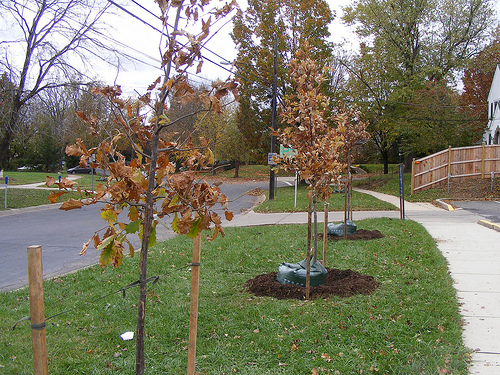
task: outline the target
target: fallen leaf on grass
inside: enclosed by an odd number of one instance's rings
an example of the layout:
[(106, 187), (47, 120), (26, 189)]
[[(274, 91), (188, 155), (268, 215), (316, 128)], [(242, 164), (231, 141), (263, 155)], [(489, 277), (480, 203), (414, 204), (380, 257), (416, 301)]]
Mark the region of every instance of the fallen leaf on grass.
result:
[(329, 354), (325, 353), (321, 354), (321, 359), (322, 357), (325, 361), (329, 362), (333, 361), (332, 360)]

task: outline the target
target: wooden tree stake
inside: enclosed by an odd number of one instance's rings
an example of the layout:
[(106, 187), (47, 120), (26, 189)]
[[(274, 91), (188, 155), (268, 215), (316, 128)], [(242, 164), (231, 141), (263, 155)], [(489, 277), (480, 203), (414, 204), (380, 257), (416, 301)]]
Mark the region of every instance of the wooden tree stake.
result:
[(312, 195), (309, 195), (308, 216), (308, 236), (307, 240), (306, 259), (306, 299), (309, 300), (310, 294), (310, 274), (311, 258), (311, 254), (310, 250), (311, 250), (312, 222)]
[(193, 252), (191, 270), (190, 318), (189, 331), (188, 356), (187, 371), (187, 375), (195, 375), (195, 370), (196, 344), (198, 311), (199, 287), (200, 257), (201, 249), (201, 235), (198, 235), (193, 241)]
[(328, 211), (329, 203), (325, 201), (324, 206), (324, 216), (323, 237), (323, 252), (322, 263), (324, 267), (326, 267), (327, 251), (327, 244), (328, 232), (327, 228), (328, 222)]
[(28, 273), (29, 283), (30, 315), (32, 333), (33, 359), (34, 371), (34, 375), (48, 375), (47, 353), (44, 308), (43, 281), (41, 246), (29, 246), (27, 249)]

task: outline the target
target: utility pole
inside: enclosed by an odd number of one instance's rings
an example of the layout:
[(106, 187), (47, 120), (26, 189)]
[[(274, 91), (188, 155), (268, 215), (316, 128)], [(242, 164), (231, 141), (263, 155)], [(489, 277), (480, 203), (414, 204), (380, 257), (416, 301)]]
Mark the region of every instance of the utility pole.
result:
[[(272, 96), (272, 101), (271, 105), (272, 111), (271, 126), (274, 133), (277, 129), (276, 125), (277, 109), (277, 39), (274, 35), (273, 61), (273, 73)], [(276, 184), (275, 177), (275, 173), (273, 169), (273, 165), (271, 165), (270, 168), (269, 194), (269, 200), (274, 200)], [(271, 145), (270, 149), (271, 155), (275, 153), (276, 136), (273, 133), (271, 136)]]

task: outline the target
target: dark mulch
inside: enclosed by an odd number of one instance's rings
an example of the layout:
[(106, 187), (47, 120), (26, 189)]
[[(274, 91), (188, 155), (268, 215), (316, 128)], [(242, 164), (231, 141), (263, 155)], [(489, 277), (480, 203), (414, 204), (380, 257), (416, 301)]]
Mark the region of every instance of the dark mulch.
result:
[[(319, 286), (310, 288), (310, 299), (323, 298), (327, 298), (332, 295), (343, 297), (350, 297), (356, 294), (370, 294), (376, 290), (379, 284), (372, 276), (368, 276), (351, 270), (341, 270), (327, 267), (328, 273), (324, 284)], [(258, 296), (267, 296), (279, 299), (305, 299), (305, 287), (293, 284), (281, 284), (277, 279), (277, 272), (270, 272), (272, 273), (258, 275), (254, 278), (247, 281), (244, 285), (248, 291)], [(384, 237), (380, 231), (376, 230), (371, 231), (369, 230), (358, 229), (355, 234), (351, 234), (347, 236), (347, 240), (368, 240)], [(345, 238), (332, 235), (328, 235), (328, 239), (336, 241)]]
[[(310, 288), (310, 299), (322, 298), (326, 298), (332, 295), (343, 297), (350, 297), (356, 294), (370, 294), (376, 290), (379, 284), (372, 276), (367, 276), (351, 270), (342, 270), (329, 268), (325, 282), (325, 284)], [(267, 296), (279, 299), (294, 299), (305, 300), (305, 288), (294, 284), (282, 284), (276, 280), (277, 272), (271, 272), (271, 273), (259, 275), (245, 283), (247, 290), (257, 296)]]
[[(361, 229), (357, 229), (355, 234), (348, 234), (347, 237), (348, 240), (368, 240), (380, 238), (383, 238), (384, 236), (381, 232), (377, 230), (373, 230), (373, 231)], [(344, 239), (344, 236), (340, 236), (330, 235), (329, 233), (328, 238), (330, 240), (336, 241), (339, 240)], [(317, 237), (321, 238), (323, 237), (323, 233), (319, 233)]]

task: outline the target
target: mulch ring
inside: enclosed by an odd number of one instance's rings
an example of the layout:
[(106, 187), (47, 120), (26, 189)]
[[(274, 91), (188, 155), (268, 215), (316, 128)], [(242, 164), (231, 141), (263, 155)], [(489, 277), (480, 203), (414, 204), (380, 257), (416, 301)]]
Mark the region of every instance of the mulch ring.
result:
[[(371, 276), (364, 275), (351, 270), (341, 270), (332, 268), (328, 268), (325, 284), (310, 288), (310, 299), (323, 298), (327, 298), (333, 295), (343, 297), (350, 297), (356, 294), (363, 294), (368, 295), (375, 291), (380, 284)], [(264, 296), (273, 297), (279, 299), (294, 299), (305, 300), (305, 287), (294, 284), (281, 284), (277, 279), (277, 272), (270, 272), (272, 273), (258, 275), (254, 278), (247, 281), (244, 285), (248, 291), (258, 296)]]
[[(382, 238), (385, 236), (378, 230), (373, 230), (373, 231), (361, 229), (357, 229), (356, 233), (354, 234), (348, 234), (347, 237), (348, 240), (366, 240)], [(339, 236), (328, 234), (328, 239), (334, 241), (344, 239), (344, 236)], [(323, 238), (323, 233), (318, 233), (318, 238)]]

